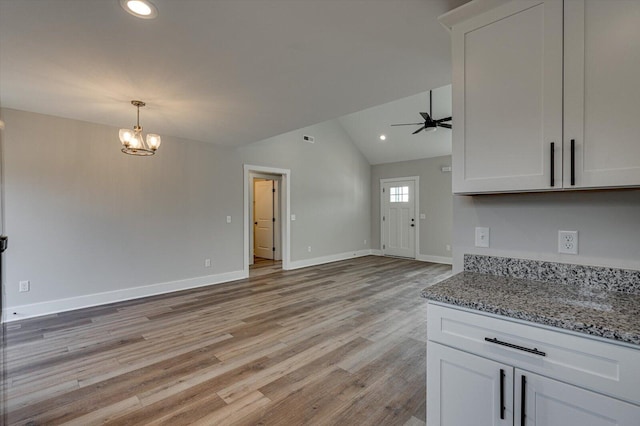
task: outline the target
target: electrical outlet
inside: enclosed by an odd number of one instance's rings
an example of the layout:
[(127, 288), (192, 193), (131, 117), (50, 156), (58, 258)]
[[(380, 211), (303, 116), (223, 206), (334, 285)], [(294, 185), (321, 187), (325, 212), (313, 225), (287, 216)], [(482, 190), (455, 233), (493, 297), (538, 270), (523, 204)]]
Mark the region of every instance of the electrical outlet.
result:
[(209, 268), (210, 266), (211, 268), (211, 259), (207, 258), (204, 263), (205, 263), (205, 267)]
[(560, 230), (558, 233), (558, 253), (571, 254), (578, 254), (578, 231), (564, 231)]
[(446, 250), (447, 252), (451, 251), (451, 245), (447, 244), (446, 246)]
[(311, 252), (312, 251), (312, 247), (310, 246), (308, 246), (307, 249), (308, 252)]
[(475, 246), (478, 247), (489, 247), (490, 228), (486, 227), (476, 227), (475, 230)]
[(365, 239), (363, 244), (366, 246), (367, 242), (367, 240)]
[(19, 292), (29, 292), (30, 290), (30, 281), (26, 280), (24, 281), (20, 281), (19, 284)]
[(232, 221), (232, 216), (226, 216), (226, 223), (231, 223)]

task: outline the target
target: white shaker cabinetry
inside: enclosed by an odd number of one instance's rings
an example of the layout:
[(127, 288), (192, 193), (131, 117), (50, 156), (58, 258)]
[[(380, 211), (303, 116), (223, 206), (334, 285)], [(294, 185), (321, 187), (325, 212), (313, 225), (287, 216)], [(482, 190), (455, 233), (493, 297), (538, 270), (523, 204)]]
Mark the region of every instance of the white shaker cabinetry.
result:
[(441, 21), (452, 28), (453, 52), (453, 193), (516, 192), (634, 186), (640, 185), (640, 89), (635, 80), (640, 73), (640, 2), (633, 0), (516, 0), (512, 1), (480, 0), (468, 4), (441, 17)]
[(603, 426), (607, 425), (636, 426), (640, 424), (640, 390), (637, 385), (639, 376), (636, 366), (640, 360), (640, 350), (527, 324), (429, 303), (428, 307), (427, 380), (427, 425), (432, 426), (502, 426), (506, 425), (527, 426)]

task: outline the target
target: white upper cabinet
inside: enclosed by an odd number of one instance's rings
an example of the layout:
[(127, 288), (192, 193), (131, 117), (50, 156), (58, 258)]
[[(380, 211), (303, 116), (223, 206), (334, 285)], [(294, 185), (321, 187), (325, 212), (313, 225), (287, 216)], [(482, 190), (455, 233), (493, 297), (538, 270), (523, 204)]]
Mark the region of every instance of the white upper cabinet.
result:
[[(630, 186), (640, 185), (640, 85), (637, 81), (640, 77), (640, 0), (566, 0), (564, 5), (565, 11), (564, 61), (565, 67), (564, 141), (565, 147), (564, 170), (564, 187), (588, 188)], [(572, 166), (570, 148), (572, 139), (574, 144), (574, 180), (572, 185), (571, 178)]]
[(640, 73), (640, 0), (513, 0), (477, 0), (441, 17), (441, 21), (452, 28), (453, 46), (453, 193), (516, 192), (631, 186), (640, 185), (640, 86), (634, 81)]

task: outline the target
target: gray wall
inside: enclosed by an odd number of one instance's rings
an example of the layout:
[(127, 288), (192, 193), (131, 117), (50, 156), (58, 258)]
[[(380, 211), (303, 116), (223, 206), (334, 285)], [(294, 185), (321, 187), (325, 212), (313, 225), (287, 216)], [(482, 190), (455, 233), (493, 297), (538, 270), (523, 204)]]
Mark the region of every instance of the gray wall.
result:
[[(291, 169), (291, 213), (296, 215), (296, 221), (291, 221), (291, 261), (308, 259), (369, 248), (370, 207), (370, 195), (369, 190), (370, 168), (369, 164), (340, 125), (333, 121), (323, 123), (277, 136), (239, 149), (243, 161), (248, 164)], [(315, 137), (315, 144), (307, 143), (302, 140), (303, 134)], [(308, 252), (307, 247), (312, 246), (312, 251)]]
[[(6, 253), (5, 308), (242, 270), (243, 262), (243, 163), (292, 169), (292, 211), (299, 219), (292, 223), (292, 260), (309, 258), (361, 249), (369, 231), (369, 166), (342, 131), (327, 123), (264, 141), (242, 149), (225, 148), (163, 135), (163, 145), (153, 158), (139, 158), (123, 155), (119, 149), (117, 128), (4, 108), (0, 113), (7, 126), (2, 137), (4, 141), (6, 232), (10, 237), (10, 249)], [(296, 135), (304, 133), (316, 136), (315, 145), (303, 144)], [(31, 280), (31, 292), (18, 293), (19, 280)], [(204, 268), (204, 258), (212, 258), (212, 268)], [(231, 224), (226, 223), (226, 215), (234, 217)], [(309, 244), (314, 248), (310, 254), (306, 249)]]
[[(514, 194), (470, 196), (454, 196), (454, 271), (461, 271), (464, 253), (485, 254), (582, 264), (587, 264), (634, 269), (640, 269), (640, 190), (610, 190), (604, 191)], [(577, 230), (579, 238), (579, 255), (561, 255), (557, 253), (557, 230)], [(474, 248), (474, 230), (476, 226), (490, 227), (490, 248)]]
[(451, 166), (451, 156), (445, 156), (425, 159), (377, 165), (372, 166), (371, 175), (371, 247), (380, 250), (380, 179), (414, 176), (420, 176), (420, 191), (419, 195), (420, 207), (420, 212), (426, 214), (426, 220), (420, 220), (420, 254), (424, 256), (434, 256), (450, 258), (452, 253), (446, 250), (446, 245), (452, 245), (452, 202), (451, 173), (442, 173), (441, 166)]

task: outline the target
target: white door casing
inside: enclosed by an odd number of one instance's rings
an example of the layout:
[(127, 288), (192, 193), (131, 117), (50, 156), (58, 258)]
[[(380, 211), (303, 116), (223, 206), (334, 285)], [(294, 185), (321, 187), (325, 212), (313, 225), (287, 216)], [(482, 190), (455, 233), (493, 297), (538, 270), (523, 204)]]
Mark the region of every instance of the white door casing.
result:
[(397, 256), (415, 259), (419, 244), (417, 236), (419, 227), (418, 215), (419, 204), (418, 199), (419, 177), (406, 177), (380, 180), (381, 208), (381, 250), (383, 255)]
[(275, 182), (272, 180), (254, 180), (254, 255), (266, 259), (274, 259), (274, 222), (275, 218), (274, 203), (274, 198)]
[(290, 224), (291, 208), (291, 196), (290, 192), (291, 184), (291, 171), (288, 169), (283, 169), (271, 167), (243, 164), (244, 178), (244, 195), (243, 210), (244, 214), (243, 227), (243, 250), (244, 254), (243, 267), (243, 277), (249, 277), (249, 266), (252, 260), (251, 255), (251, 246), (253, 223), (251, 192), (252, 184), (251, 173), (265, 173), (280, 176), (280, 204), (279, 208), (281, 219), (280, 234), (279, 236), (280, 240), (282, 263), (282, 267), (285, 271), (289, 269), (291, 260), (290, 243), (291, 223)]

